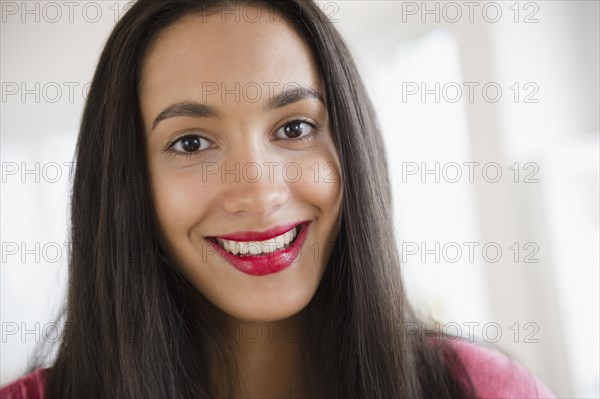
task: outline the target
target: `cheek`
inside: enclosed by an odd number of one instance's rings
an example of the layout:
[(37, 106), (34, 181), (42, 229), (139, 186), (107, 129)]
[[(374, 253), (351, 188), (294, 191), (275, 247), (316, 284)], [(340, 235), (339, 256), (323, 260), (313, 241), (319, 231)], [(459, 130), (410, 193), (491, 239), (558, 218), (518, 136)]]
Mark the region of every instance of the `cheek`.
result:
[[(317, 222), (315, 226), (315, 237), (323, 248), (329, 248), (335, 240), (337, 222), (340, 212), (342, 197), (342, 180), (339, 162), (333, 150), (328, 150), (297, 163), (301, 165), (302, 175), (301, 179), (288, 185), (294, 199), (316, 210)], [(289, 178), (295, 177), (291, 172)]]
[[(341, 177), (339, 161), (332, 143), (326, 143), (328, 144), (311, 156), (296, 161), (301, 166), (298, 168), (290, 168), (287, 174), (288, 181), (292, 182), (296, 179), (300, 179), (298, 181), (290, 184), (295, 194), (316, 206), (329, 215), (336, 212), (341, 199)], [(296, 173), (295, 169), (301, 169), (301, 175)]]
[(205, 215), (210, 214), (210, 205), (214, 202), (212, 196), (215, 191), (202, 182), (202, 171), (195, 167), (176, 170), (162, 170), (158, 168), (151, 170), (152, 193), (158, 219), (163, 235), (171, 245), (181, 241), (177, 239), (185, 238), (193, 224)]

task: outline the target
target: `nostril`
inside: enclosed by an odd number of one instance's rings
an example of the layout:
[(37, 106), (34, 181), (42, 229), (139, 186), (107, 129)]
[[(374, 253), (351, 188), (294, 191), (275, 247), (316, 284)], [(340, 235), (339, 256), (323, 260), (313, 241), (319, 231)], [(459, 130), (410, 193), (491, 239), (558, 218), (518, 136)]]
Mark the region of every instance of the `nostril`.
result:
[(240, 214), (257, 215), (263, 217), (272, 214), (281, 208), (289, 200), (289, 192), (286, 187), (278, 184), (263, 185), (243, 184), (233, 184), (224, 188), (225, 191), (220, 199), (221, 205), (226, 212), (233, 214)]

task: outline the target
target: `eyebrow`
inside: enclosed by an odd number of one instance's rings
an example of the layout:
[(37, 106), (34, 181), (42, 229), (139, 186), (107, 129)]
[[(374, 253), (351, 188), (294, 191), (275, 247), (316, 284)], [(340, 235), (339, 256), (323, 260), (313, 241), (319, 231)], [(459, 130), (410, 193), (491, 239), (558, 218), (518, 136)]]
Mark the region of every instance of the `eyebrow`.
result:
[[(195, 117), (222, 118), (222, 114), (219, 110), (212, 106), (193, 101), (185, 101), (179, 103), (173, 104), (164, 109), (154, 120), (151, 131), (153, 131), (160, 122), (166, 119), (180, 116)], [(267, 101), (263, 107), (264, 111), (268, 111), (286, 106), (307, 99), (313, 99), (325, 104), (324, 97), (318, 92), (308, 87), (301, 86), (288, 89)]]
[(317, 100), (324, 104), (325, 104), (323, 96), (318, 92), (312, 89), (303, 86), (299, 86), (292, 89), (288, 89), (273, 98), (269, 100), (264, 108), (265, 111), (269, 111), (276, 108), (280, 108), (285, 106), (302, 100), (311, 99)]
[(160, 122), (166, 119), (180, 116), (197, 117), (207, 117), (220, 118), (221, 116), (220, 112), (210, 106), (196, 102), (188, 101), (172, 104), (162, 111), (154, 120), (151, 131), (153, 131)]

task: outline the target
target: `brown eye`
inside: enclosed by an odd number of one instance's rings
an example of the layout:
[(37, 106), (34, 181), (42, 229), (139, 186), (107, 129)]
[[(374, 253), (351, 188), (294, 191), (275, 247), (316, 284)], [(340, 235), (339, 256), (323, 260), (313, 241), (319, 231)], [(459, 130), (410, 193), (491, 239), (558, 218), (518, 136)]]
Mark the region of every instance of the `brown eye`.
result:
[(184, 153), (193, 153), (205, 149), (208, 145), (208, 141), (200, 136), (194, 135), (187, 135), (175, 141), (172, 147), (174, 151)]
[(295, 121), (289, 124), (288, 124), (284, 127), (284, 131), (285, 135), (291, 138), (296, 138), (302, 135), (304, 128), (303, 130), (303, 125), (304, 123), (299, 121)]
[(184, 137), (181, 141), (183, 150), (187, 152), (192, 152), (197, 151), (200, 147), (200, 138), (196, 136), (186, 136), (188, 137)]
[[(300, 120), (294, 120), (286, 124), (278, 130), (276, 134), (277, 138), (284, 139), (297, 139), (302, 136), (303, 137), (311, 134), (314, 130), (314, 126), (307, 122)], [(283, 138), (280, 133), (283, 133)]]

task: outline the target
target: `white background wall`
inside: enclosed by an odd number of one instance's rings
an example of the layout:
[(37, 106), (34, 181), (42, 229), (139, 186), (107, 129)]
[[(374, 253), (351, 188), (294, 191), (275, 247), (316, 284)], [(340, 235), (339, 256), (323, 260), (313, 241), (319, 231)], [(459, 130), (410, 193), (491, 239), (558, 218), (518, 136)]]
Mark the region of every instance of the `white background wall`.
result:
[[(378, 111), (388, 150), (396, 200), (395, 219), (410, 293), (419, 307), (441, 321), (440, 330), (473, 335), (504, 349), (534, 372), (560, 397), (599, 397), (598, 267), (599, 263), (599, 1), (474, 2), (320, 1), (320, 5), (348, 40)], [(23, 373), (27, 355), (36, 342), (54, 337), (51, 323), (64, 293), (69, 172), (85, 91), (104, 40), (127, 3), (114, 1), (52, 2), (2, 2), (0, 41), (2, 96), (0, 122), (2, 169), (1, 222), (2, 264), (0, 274), (2, 339), (0, 343), (0, 382), (5, 384)], [(469, 162), (479, 162), (470, 181)], [(494, 97), (499, 86), (503, 95), (495, 102)], [(500, 181), (493, 183), (496, 171), (501, 171)], [(469, 99), (468, 85), (475, 88)]]

